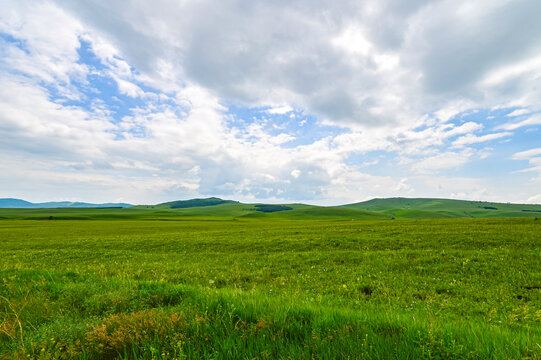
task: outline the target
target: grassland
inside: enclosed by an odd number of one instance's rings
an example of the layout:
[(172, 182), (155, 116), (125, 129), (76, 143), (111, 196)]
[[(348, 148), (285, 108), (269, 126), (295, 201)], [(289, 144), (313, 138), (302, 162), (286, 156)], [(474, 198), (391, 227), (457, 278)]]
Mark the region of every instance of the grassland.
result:
[[(541, 221), (534, 218), (502, 219), (463, 219), (343, 221), (327, 215), (320, 220), (291, 221), (278, 217), (281, 212), (252, 217), (180, 216), (164, 210), (125, 209), (91, 210), (68, 209), (51, 212), (32, 210), (6, 211), (0, 225), (0, 359), (103, 359), (126, 358), (162, 359), (325, 358), (477, 358), (500, 359), (541, 358)], [(45, 221), (33, 218), (88, 219)]]
[[(95, 208), (83, 207), (36, 208), (37, 204), (28, 203), (33, 207), (12, 209), (0, 208), (0, 219), (24, 219), (43, 220), (48, 218), (55, 220), (142, 219), (146, 220), (157, 219), (184, 220), (188, 218), (219, 218), (223, 219), (246, 218), (254, 218), (272, 220), (353, 220), (468, 218), (537, 217), (541, 217), (541, 205), (529, 204), (510, 204), (444, 199), (416, 198), (398, 198), (376, 199), (358, 203), (329, 207), (301, 204), (284, 204), (280, 205), (258, 204), (248, 204), (213, 197), (209, 198), (174, 201), (153, 205), (144, 205), (124, 207)], [(25, 202), (17, 199), (3, 199), (11, 201)], [(61, 203), (43, 203), (46, 204), (63, 204), (68, 202)], [(68, 203), (72, 204), (85, 204), (83, 203)]]

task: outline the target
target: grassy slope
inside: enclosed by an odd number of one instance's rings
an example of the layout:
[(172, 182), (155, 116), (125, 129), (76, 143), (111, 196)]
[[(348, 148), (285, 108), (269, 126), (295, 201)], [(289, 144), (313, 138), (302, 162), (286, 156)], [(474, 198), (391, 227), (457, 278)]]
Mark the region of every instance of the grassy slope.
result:
[(15, 219), (38, 220), (45, 220), (52, 216), (53, 220), (84, 220), (115, 219), (168, 220), (181, 220), (187, 218), (226, 218), (230, 219), (254, 211), (251, 206), (237, 203), (229, 203), (212, 206), (172, 209), (166, 207), (136, 206), (131, 208), (119, 209), (86, 209), (82, 208), (78, 209), (0, 209), (0, 219)]
[(136, 207), (131, 208), (113, 209), (79, 208), (32, 209), (0, 209), (0, 219), (40, 220), (46, 220), (52, 217), (52, 220), (91, 220), (108, 219), (112, 220), (119, 219), (127, 219), (166, 218), (173, 217), (175, 214), (169, 211), (143, 209)]
[(173, 209), (162, 207), (139, 206), (122, 209), (86, 209), (82, 208), (74, 209), (0, 209), (0, 219), (41, 220), (47, 220), (52, 216), (51, 220), (115, 220), (119, 219), (162, 220), (213, 219), (253, 218), (303, 220), (319, 219), (324, 220), (341, 220), (386, 219), (391, 217), (387, 215), (373, 212), (355, 210), (338, 207), (322, 207), (300, 204), (286, 204), (294, 210), (290, 210), (270, 213), (255, 211), (254, 204), (226, 203), (219, 205)]
[[(207, 206), (205, 202), (211, 203), (222, 199), (212, 198), (206, 199), (198, 199), (185, 201), (169, 202), (152, 206), (139, 206), (136, 208), (147, 209), (170, 209), (175, 211), (175, 214), (186, 216), (207, 216), (252, 219), (270, 219), (309, 220), (315, 219), (326, 220), (345, 220), (389, 219), (391, 216), (384, 214), (352, 209), (345, 209), (341, 207), (324, 207), (302, 204), (280, 204), (291, 208), (293, 210), (279, 211), (268, 213), (257, 211), (256, 205), (266, 205), (261, 203), (247, 204), (225, 200), (227, 203), (216, 205)], [(185, 208), (173, 208), (173, 207), (192, 202), (195, 204), (200, 204), (203, 206), (192, 206)]]
[[(427, 218), (460, 217), (485, 218), (496, 217), (541, 217), (541, 205), (521, 204), (510, 204), (469, 201), (445, 199), (403, 198), (389, 198), (387, 199), (375, 199), (359, 203), (344, 205), (343, 207), (351, 209), (374, 211), (378, 211), (398, 217), (409, 218)], [(521, 210), (533, 210), (537, 212), (525, 212)], [(484, 207), (492, 207), (497, 209), (487, 209)]]
[(244, 216), (246, 218), (273, 219), (292, 220), (367, 220), (390, 219), (391, 217), (382, 213), (358, 210), (341, 208), (342, 207), (326, 207), (308, 206), (286, 211), (282, 211), (271, 213), (264, 213), (260, 212), (254, 213), (250, 213)]
[(541, 358), (541, 316), (541, 221), (532, 219), (458, 219), (343, 222), (315, 221), (269, 221), (255, 219), (228, 221), (30, 221), (0, 220), (0, 311), (1, 315), (0, 358), (70, 358), (103, 359), (121, 357), (152, 359), (197, 358), (405, 358)]
[(212, 197), (210, 198), (194, 199), (173, 201), (159, 204), (155, 205), (145, 206), (146, 205), (139, 206), (144, 208), (161, 209), (180, 209), (200, 207), (204, 207), (229, 204), (238, 204), (238, 202), (236, 201), (219, 199), (221, 198)]
[(283, 204), (294, 209), (270, 213), (257, 212), (254, 204), (247, 204), (226, 200), (222, 203), (217, 205), (211, 204), (222, 199), (210, 198), (171, 202), (149, 206), (135, 206), (130, 208), (118, 209), (75, 208), (67, 209), (0, 209), (0, 219), (21, 219), (44, 220), (50, 217), (57, 220), (62, 219), (82, 220), (99, 219), (161, 219), (180, 220), (189, 218), (214, 219), (253, 218), (303, 220), (319, 219), (324, 220), (359, 220), (401, 218), (412, 219), (465, 218), (516, 217), (541, 217), (541, 205), (504, 204), (443, 199), (414, 199), (402, 198), (374, 199), (369, 201), (335, 207), (324, 207), (301, 204)]

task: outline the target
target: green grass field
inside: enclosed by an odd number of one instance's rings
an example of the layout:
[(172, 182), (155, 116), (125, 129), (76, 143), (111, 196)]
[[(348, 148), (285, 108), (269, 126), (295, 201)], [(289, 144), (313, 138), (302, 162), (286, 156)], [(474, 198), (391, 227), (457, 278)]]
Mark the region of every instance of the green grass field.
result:
[(478, 359), (541, 359), (541, 221), (536, 218), (395, 220), (369, 209), (362, 213), (371, 220), (351, 221), (353, 209), (317, 210), (300, 204), (292, 210), (266, 214), (253, 212), (242, 204), (228, 203), (194, 210), (138, 208), (124, 209), (0, 209), (0, 341), (0, 359), (200, 359), (260, 359), (362, 358), (437, 359), (471, 358)]
[[(270, 205), (266, 204), (248, 204), (216, 198), (207, 198), (170, 202), (154, 205), (142, 205), (125, 208), (26, 208), (11, 209), (0, 208), (0, 219), (41, 220), (114, 220), (124, 219), (155, 220), (218, 219), (255, 218), (269, 220), (355, 220), (398, 219), (478, 218), (529, 217), (541, 217), (541, 205), (527, 204), (511, 204), (443, 199), (401, 198), (375, 199), (359, 203), (329, 207), (301, 204)], [(267, 212), (257, 210), (261, 207), (278, 208), (282, 211)]]

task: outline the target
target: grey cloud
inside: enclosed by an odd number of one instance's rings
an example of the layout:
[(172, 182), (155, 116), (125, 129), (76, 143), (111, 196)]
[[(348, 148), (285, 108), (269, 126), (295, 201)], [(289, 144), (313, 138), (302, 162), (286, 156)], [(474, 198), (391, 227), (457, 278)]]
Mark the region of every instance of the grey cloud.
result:
[[(125, 2), (99, 0), (79, 2), (56, 0), (109, 38), (135, 67), (156, 76), (156, 64), (163, 60), (173, 65), (182, 77), (170, 81), (197, 83), (212, 91), (225, 101), (239, 102), (247, 106), (255, 106), (286, 102), (337, 123), (390, 124), (421, 116), (459, 98), (466, 98), (481, 106), (493, 106), (495, 101), (507, 101), (521, 92), (520, 88), (508, 87), (491, 100), (483, 89), (473, 89), (472, 85), (495, 67), (526, 58), (539, 52), (541, 43), (541, 24), (538, 20), (541, 4), (534, 0), (511, 1), (501, 4), (473, 2), (478, 12), (458, 14), (457, 9), (471, 5), (469, 1), (339, 1), (330, 3), (322, 1), (230, 1), (138, 2), (127, 7)], [(338, 49), (331, 41), (350, 25), (360, 26), (372, 47), (369, 53), (357, 58)], [(378, 72), (378, 55), (389, 53), (399, 58), (399, 67), (388, 72)], [(385, 94), (400, 100), (390, 103)]]
[[(173, 80), (195, 82), (217, 93), (222, 99), (237, 101), (249, 106), (270, 103), (291, 102), (295, 105), (312, 110), (326, 118), (339, 121), (360, 121), (359, 116), (365, 113), (357, 100), (361, 93), (368, 93), (377, 82), (349, 64), (346, 57), (331, 43), (331, 39), (339, 34), (344, 25), (353, 21), (353, 15), (360, 13), (355, 2), (341, 2), (335, 5), (311, 2), (285, 3), (281, 6), (275, 2), (258, 2), (250, 3), (235, 1), (205, 2), (195, 2), (169, 8), (169, 13), (165, 14), (160, 10), (166, 3), (147, 5), (141, 4), (137, 7), (125, 9), (116, 1), (73, 2), (59, 1), (78, 16), (108, 36), (132, 64), (142, 71), (150, 70), (162, 58), (178, 67), (186, 78)], [(319, 106), (323, 103), (335, 102), (334, 106), (327, 105)], [(369, 68), (374, 66), (369, 61), (364, 64)]]
[[(373, 149), (409, 155), (414, 159), (429, 156), (421, 164), (424, 170), (436, 167), (445, 157), (466, 162), (474, 155), (440, 151), (453, 137), (480, 130), (472, 124), (463, 132), (427, 121), (422, 115), (444, 109), (465, 98), (462, 110), (482, 106), (501, 105), (518, 98), (532, 111), (541, 103), (541, 93), (535, 87), (541, 73), (538, 65), (495, 85), (478, 85), (486, 74), (502, 66), (529, 59), (539, 53), (539, 25), (532, 19), (539, 9), (534, 1), (509, 2), (495, 8), (487, 1), (487, 10), (469, 18), (453, 13), (459, 6), (484, 3), (461, 1), (294, 1), (138, 1), (134, 2), (93, 0), (81, 1), (56, 0), (60, 5), (80, 20), (85, 26), (65, 26), (65, 32), (74, 35), (65, 52), (71, 54), (65, 67), (76, 66), (78, 39), (97, 41), (97, 33), (113, 44), (124, 65), (130, 64), (143, 74), (133, 82), (162, 77), (156, 84), (174, 84), (172, 97), (180, 98), (187, 113), (177, 117), (177, 109), (156, 107), (148, 98), (148, 109), (139, 109), (121, 120), (118, 129), (105, 112), (79, 109), (52, 103), (47, 90), (31, 80), (17, 95), (15, 85), (4, 90), (10, 106), (0, 109), (0, 113), (16, 115), (9, 118), (0, 118), (0, 133), (8, 140), (0, 146), (6, 153), (41, 161), (44, 177), (61, 184), (103, 182), (136, 198), (144, 191), (160, 192), (168, 197), (179, 196), (233, 194), (260, 198), (305, 199), (347, 197), (354, 193), (389, 195), (398, 184), (394, 179), (364, 175), (346, 161), (348, 154), (362, 154)], [(278, 106), (289, 104), (308, 114), (355, 129), (340, 136), (314, 140), (312, 144), (291, 148), (280, 147), (266, 133), (242, 134), (242, 129), (229, 130), (224, 122), (221, 103), (233, 102), (248, 106)], [(364, 49), (344, 49), (332, 42), (350, 26), (366, 41)], [(40, 178), (41, 173), (26, 160), (19, 177)], [(137, 127), (145, 130), (142, 138), (130, 136), (129, 130)], [(39, 51), (49, 50), (57, 57), (56, 50), (44, 45)], [(31, 97), (30, 106), (17, 101)], [(126, 134), (125, 138), (114, 139), (115, 132)], [(54, 35), (49, 36), (61, 45), (66, 43)], [(414, 130), (424, 124), (427, 130)], [(524, 20), (526, 29), (518, 28)], [(372, 126), (356, 128), (357, 124)], [(41, 90), (33, 95), (32, 88)]]
[(415, 20), (420, 22), (418, 31), (410, 37), (407, 51), (414, 57), (417, 57), (424, 75), (424, 84), (428, 93), (467, 93), (468, 88), (494, 68), (539, 54), (541, 49), (541, 23), (538, 18), (541, 11), (541, 2), (533, 0), (521, 0), (519, 1), (509, 1), (502, 5), (494, 5), (498, 2), (488, 3), (478, 10), (479, 14), (473, 15), (466, 10), (459, 14), (459, 8), (468, 6), (467, 2), (448, 1), (437, 3), (418, 14)]
[[(406, 1), (400, 0), (377, 0), (373, 1), (368, 1), (364, 2), (367, 8), (361, 16), (361, 21), (365, 28), (371, 40), (380, 47), (387, 50), (396, 51), (404, 44), (409, 23), (411, 17), (424, 7), (434, 1), (428, 0), (410, 0)], [(375, 8), (375, 10), (370, 10), (370, 8)]]

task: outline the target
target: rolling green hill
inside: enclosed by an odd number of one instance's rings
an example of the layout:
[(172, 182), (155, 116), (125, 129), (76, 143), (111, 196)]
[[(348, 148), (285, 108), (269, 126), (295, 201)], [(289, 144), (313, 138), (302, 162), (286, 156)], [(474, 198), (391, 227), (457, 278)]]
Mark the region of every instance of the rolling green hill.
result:
[(215, 197), (208, 198), (201, 198), (185, 200), (181, 200), (163, 203), (151, 206), (151, 208), (158, 208), (179, 209), (199, 207), (203, 207), (219, 205), (226, 204), (238, 204), (238, 201), (229, 200), (225, 200)]
[[(216, 205), (207, 205), (201, 206), (178, 208), (171, 208), (169, 205), (161, 204), (154, 206), (136, 206), (129, 208), (50, 208), (36, 209), (16, 208), (10, 209), (4, 208), (0, 208), (0, 219), (41, 220), (113, 220), (117, 219), (134, 220), (192, 220), (203, 219), (207, 220), (218, 219), (228, 219), (241, 218), (245, 215), (250, 214), (258, 214), (265, 215), (266, 213), (259, 210), (256, 206), (262, 204), (245, 204), (233, 201), (226, 201)], [(311, 208), (319, 208), (313, 206), (301, 204), (288, 204), (287, 207), (292, 209), (284, 212), (288, 212), (296, 209)]]
[(260, 203), (250, 204), (213, 197), (209, 198), (174, 201), (153, 205), (143, 205), (124, 208), (0, 208), (0, 219), (59, 220), (139, 219), (144, 220), (176, 220), (201, 218), (206, 220), (217, 219), (240, 219), (244, 220), (264, 218), (270, 220), (356, 220), (466, 218), (537, 217), (541, 217), (541, 205), (510, 204), (444, 199), (416, 198), (397, 198), (377, 199), (341, 206), (327, 207), (303, 204), (264, 204)]
[(541, 205), (523, 204), (498, 203), (479, 201), (472, 201), (445, 199), (426, 198), (388, 198), (384, 199), (374, 199), (367, 201), (353, 204), (343, 205), (342, 207), (350, 209), (371, 211), (375, 211), (390, 215), (399, 218), (480, 218), (503, 217), (524, 217), (541, 216)]
[(301, 207), (287, 211), (283, 211), (270, 213), (250, 213), (243, 216), (243, 218), (273, 219), (292, 220), (356, 220), (366, 220), (391, 219), (392, 217), (383, 213), (359, 210), (349, 209), (341, 207), (329, 207), (307, 206), (305, 207)]

